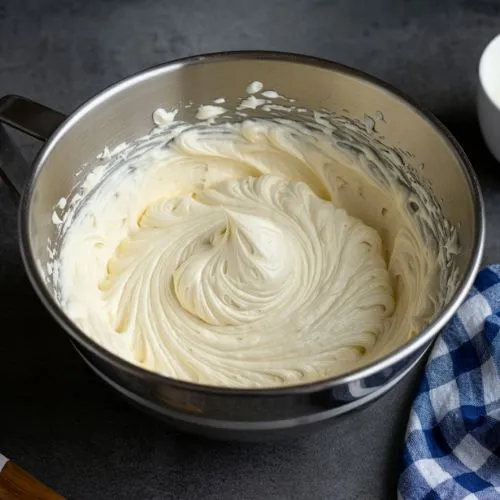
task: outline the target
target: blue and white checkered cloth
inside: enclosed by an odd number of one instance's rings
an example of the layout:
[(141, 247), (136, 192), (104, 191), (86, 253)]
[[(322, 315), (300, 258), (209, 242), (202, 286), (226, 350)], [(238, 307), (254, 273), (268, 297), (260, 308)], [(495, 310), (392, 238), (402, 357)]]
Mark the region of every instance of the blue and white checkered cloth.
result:
[(426, 367), (424, 376), (410, 414), (403, 456), (404, 467), (399, 479), (398, 497), (405, 500), (458, 499), (500, 499), (500, 264), (483, 269), (477, 276), (475, 283), (466, 300), (437, 339)]

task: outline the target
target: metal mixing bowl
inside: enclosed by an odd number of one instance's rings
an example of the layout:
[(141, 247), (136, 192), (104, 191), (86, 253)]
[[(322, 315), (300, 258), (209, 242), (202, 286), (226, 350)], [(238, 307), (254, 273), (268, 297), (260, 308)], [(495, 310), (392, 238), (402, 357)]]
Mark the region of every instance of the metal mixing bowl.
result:
[[(33, 286), (48, 310), (69, 335), (82, 357), (101, 378), (134, 403), (180, 428), (229, 439), (258, 439), (311, 428), (371, 401), (386, 392), (411, 370), (465, 297), (480, 264), (484, 238), (484, 217), (482, 200), (477, 180), (463, 151), (448, 131), (432, 116), (388, 85), (360, 72), (332, 62), (288, 54), (260, 52), (238, 52), (206, 55), (175, 61), (135, 75), (109, 88), (87, 102), (67, 117), (23, 98), (8, 96), (0, 100), (0, 120), (46, 141), (35, 161), (29, 179), (25, 185), (20, 206), (20, 244), (25, 266)], [(222, 95), (228, 103), (235, 102), (247, 85), (254, 80), (265, 81), (266, 87), (297, 99), (296, 106), (312, 109), (324, 109), (342, 114), (347, 108), (352, 116), (361, 117), (381, 112), (386, 120), (378, 125), (385, 142), (412, 153), (415, 164), (425, 164), (421, 175), (441, 201), (443, 213), (458, 229), (461, 253), (457, 261), (460, 279), (456, 293), (431, 324), (410, 341), (383, 359), (341, 376), (301, 386), (260, 390), (247, 390), (209, 387), (175, 380), (144, 370), (112, 354), (85, 335), (66, 315), (57, 302), (54, 289), (44, 281), (41, 270), (49, 259), (47, 241), (56, 239), (56, 229), (51, 219), (54, 206), (73, 189), (78, 180), (75, 174), (86, 162), (90, 165), (105, 146), (111, 147), (147, 134), (151, 129), (151, 112), (158, 107), (178, 107), (179, 103), (205, 104)], [(12, 175), (22, 161), (0, 125), (0, 171), (19, 189), (22, 180)], [(184, 110), (179, 117), (190, 120), (194, 111)]]

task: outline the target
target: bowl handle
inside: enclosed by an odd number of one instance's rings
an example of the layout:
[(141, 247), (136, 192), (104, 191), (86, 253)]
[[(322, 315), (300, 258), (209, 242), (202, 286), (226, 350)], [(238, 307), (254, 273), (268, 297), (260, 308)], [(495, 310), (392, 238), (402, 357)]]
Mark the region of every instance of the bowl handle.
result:
[(31, 170), (26, 161), (1, 124), (3, 123), (45, 142), (66, 118), (64, 114), (28, 99), (14, 95), (8, 95), (0, 98), (0, 178), (19, 196), (27, 179), (30, 174)]

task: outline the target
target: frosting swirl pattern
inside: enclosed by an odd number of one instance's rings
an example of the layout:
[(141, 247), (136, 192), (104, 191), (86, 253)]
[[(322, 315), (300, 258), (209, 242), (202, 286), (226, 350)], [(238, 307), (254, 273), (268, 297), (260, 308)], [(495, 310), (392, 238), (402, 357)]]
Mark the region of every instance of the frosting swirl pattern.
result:
[(437, 267), (431, 250), (424, 245), (414, 222), (390, 192), (365, 176), (324, 134), (290, 123), (248, 119), (242, 123), (215, 125), (177, 125), (153, 135), (139, 153), (132, 153), (92, 193), (66, 234), (60, 260), (62, 300), (67, 313), (90, 337), (120, 356), (146, 368), (177, 378), (209, 385), (237, 387), (270, 387), (315, 381), (351, 369), (393, 349), (432, 318), (440, 301), (428, 291)]

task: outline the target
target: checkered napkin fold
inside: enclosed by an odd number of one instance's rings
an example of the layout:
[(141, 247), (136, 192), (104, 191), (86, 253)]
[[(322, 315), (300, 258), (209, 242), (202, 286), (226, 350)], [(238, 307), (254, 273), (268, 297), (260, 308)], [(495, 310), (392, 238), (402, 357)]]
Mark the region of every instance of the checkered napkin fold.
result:
[(410, 414), (404, 449), (403, 462), (404, 467), (399, 479), (398, 498), (406, 500), (455, 499), (500, 499), (500, 264), (481, 270), (466, 300), (440, 335), (434, 346)]

